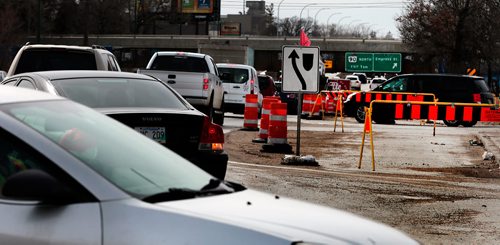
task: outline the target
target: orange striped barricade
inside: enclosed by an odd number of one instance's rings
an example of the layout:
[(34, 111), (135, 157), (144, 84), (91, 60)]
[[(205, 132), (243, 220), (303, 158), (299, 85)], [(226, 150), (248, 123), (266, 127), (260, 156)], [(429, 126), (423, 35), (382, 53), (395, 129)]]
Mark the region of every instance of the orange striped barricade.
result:
[(325, 97), (321, 94), (323, 93), (319, 93), (317, 94), (313, 94), (312, 107), (309, 115), (311, 118), (322, 119), (323, 119), (324, 115), (324, 107)]
[(337, 104), (337, 96), (331, 96), (330, 94), (326, 94), (325, 99), (325, 106), (324, 104), (325, 114), (328, 115), (332, 115), (335, 113), (335, 109)]
[[(398, 101), (391, 101), (375, 100), (370, 103), (370, 107), (368, 111), (371, 121), (371, 117), (373, 112), (373, 105), (377, 103), (384, 104), (396, 104), (396, 118), (402, 119), (417, 120), (427, 119), (428, 120), (459, 120), (470, 123), (479, 121), (486, 122), (500, 122), (500, 109), (496, 108), (494, 104), (459, 103), (447, 102)], [(372, 168), (375, 169), (375, 163), (372, 128), (370, 126), (372, 158)], [(361, 154), (358, 168), (361, 168), (362, 152)], [(365, 121), (365, 133), (366, 131), (366, 119)], [(363, 145), (364, 143), (364, 134), (363, 136)], [(433, 135), (435, 137), (435, 131)]]
[(258, 104), (258, 98), (257, 94), (247, 94), (245, 97), (244, 121), (243, 128), (245, 130), (253, 131), (257, 131), (258, 129), (258, 113), (259, 109)]
[(272, 102), (271, 107), (269, 119), (268, 143), (262, 146), (262, 152), (287, 153), (292, 153), (292, 148), (290, 144), (288, 144), (287, 137), (287, 104), (279, 102)]
[(267, 96), (263, 98), (262, 105), (262, 110), (260, 123), (260, 127), (259, 131), (258, 138), (252, 140), (252, 142), (257, 143), (266, 143), (268, 138), (269, 120), (271, 105), (272, 102), (279, 102), (279, 98), (275, 97)]

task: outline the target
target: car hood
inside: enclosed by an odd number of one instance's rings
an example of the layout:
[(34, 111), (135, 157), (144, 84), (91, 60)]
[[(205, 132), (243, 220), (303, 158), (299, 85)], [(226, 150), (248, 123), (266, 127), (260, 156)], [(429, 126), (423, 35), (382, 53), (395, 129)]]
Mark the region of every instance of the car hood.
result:
[(339, 243), (372, 244), (418, 244), (404, 233), (390, 227), (343, 211), (300, 201), (251, 190), (246, 190), (235, 193), (194, 199), (157, 203), (161, 206), (194, 213), (202, 217), (212, 218), (218, 221), (226, 222), (274, 236), (282, 237), (291, 241), (300, 241), (326, 244)]

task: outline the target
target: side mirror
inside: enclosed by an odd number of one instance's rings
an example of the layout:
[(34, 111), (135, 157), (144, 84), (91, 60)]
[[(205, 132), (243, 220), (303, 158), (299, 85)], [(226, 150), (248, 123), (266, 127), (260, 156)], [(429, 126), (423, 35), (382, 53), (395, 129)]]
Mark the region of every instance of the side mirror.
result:
[(18, 199), (38, 201), (45, 203), (58, 204), (68, 203), (72, 200), (70, 191), (54, 177), (43, 171), (36, 169), (29, 169), (14, 174), (7, 179), (2, 190), (2, 194), (6, 197), (10, 197)]
[(221, 73), (219, 76), (221, 80), (226, 81), (232, 81), (233, 79), (233, 75), (230, 73)]

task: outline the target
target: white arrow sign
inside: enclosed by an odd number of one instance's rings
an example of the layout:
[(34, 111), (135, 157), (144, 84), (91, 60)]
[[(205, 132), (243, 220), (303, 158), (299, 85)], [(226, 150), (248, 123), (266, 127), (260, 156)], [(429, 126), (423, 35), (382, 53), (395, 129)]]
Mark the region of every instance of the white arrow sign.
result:
[(282, 57), (283, 64), (282, 71), (282, 88), (284, 92), (296, 92), (315, 93), (319, 92), (319, 47), (289, 46), (283, 46), (282, 51), (283, 56)]

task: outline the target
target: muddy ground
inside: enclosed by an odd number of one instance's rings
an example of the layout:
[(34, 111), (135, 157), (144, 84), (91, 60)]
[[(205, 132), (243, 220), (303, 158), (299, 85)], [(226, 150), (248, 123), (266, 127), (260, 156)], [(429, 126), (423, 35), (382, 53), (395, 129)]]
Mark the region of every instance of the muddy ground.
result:
[[(485, 150), (483, 146), (468, 144), (473, 135), (448, 135), (445, 130), (441, 130), (442, 138), (428, 137), (417, 132), (405, 134), (404, 129), (398, 135), (381, 130), (374, 133), (376, 154), (376, 171), (372, 171), (369, 139), (365, 142), (364, 156), (361, 169), (357, 168), (360, 154), (361, 134), (357, 132), (338, 133), (315, 131), (301, 131), (301, 155), (311, 155), (315, 157), (320, 166), (293, 166), (280, 164), (285, 154), (262, 152), (262, 145), (251, 141), (257, 136), (257, 132), (236, 130), (227, 134), (225, 148), (229, 155), (230, 162), (226, 179), (242, 183), (249, 187), (345, 210), (396, 227), (425, 244), (500, 244), (500, 169), (496, 160), (482, 160), (481, 156)], [(296, 134), (293, 130), (288, 132), (288, 140), (295, 151)], [(416, 139), (408, 142), (407, 137)]]

